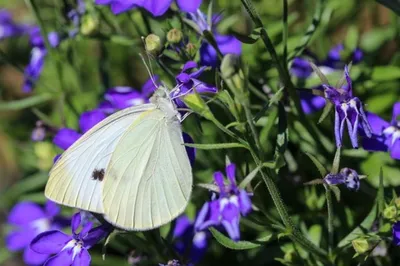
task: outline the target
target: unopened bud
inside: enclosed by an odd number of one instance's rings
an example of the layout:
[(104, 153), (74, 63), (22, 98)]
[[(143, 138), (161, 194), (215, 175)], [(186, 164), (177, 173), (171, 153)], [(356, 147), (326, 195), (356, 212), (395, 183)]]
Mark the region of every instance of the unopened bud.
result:
[(396, 198), (394, 202), (396, 206), (396, 207), (400, 209), (400, 197), (398, 198)]
[(84, 15), (82, 18), (81, 22), (80, 31), (83, 35), (90, 35), (95, 32), (96, 32), (97, 28), (98, 28), (99, 22), (98, 18), (92, 15)]
[(355, 251), (359, 254), (363, 254), (370, 250), (370, 247), (367, 239), (363, 238), (359, 238), (352, 241), (352, 245)]
[(196, 46), (192, 43), (188, 43), (186, 46), (186, 51), (189, 56), (189, 57), (194, 58), (196, 56), (197, 50)]
[(167, 41), (171, 43), (176, 44), (180, 43), (183, 37), (182, 31), (178, 29), (174, 28), (167, 33)]
[(145, 44), (147, 52), (151, 53), (153, 55), (157, 55), (161, 52), (163, 48), (163, 44), (161, 38), (158, 36), (154, 34), (149, 34), (145, 39)]
[(224, 57), (221, 63), (221, 72), (222, 76), (229, 88), (234, 94), (236, 99), (240, 104), (247, 105), (248, 103), (248, 98), (249, 94), (247, 89), (245, 86), (245, 77), (244, 72), (242, 69), (242, 62), (240, 56), (232, 54), (228, 54), (224, 56)]
[(392, 219), (396, 218), (397, 213), (397, 209), (396, 206), (391, 205), (391, 206), (386, 207), (383, 212), (384, 219), (385, 218), (389, 220), (393, 220)]

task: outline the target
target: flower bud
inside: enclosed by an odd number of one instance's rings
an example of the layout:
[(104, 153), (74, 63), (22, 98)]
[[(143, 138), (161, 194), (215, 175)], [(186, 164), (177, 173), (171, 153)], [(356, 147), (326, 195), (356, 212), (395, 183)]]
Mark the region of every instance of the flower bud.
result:
[(98, 27), (99, 23), (99, 21), (97, 17), (90, 15), (84, 15), (82, 18), (81, 22), (80, 31), (83, 35), (90, 35), (93, 33), (95, 33)]
[(352, 241), (352, 245), (357, 254), (363, 254), (370, 250), (370, 247), (367, 239), (363, 238), (359, 238)]
[(145, 39), (145, 45), (147, 52), (148, 52), (153, 55), (159, 55), (163, 48), (163, 44), (161, 38), (158, 36), (154, 34), (149, 34)]
[(190, 58), (194, 58), (196, 56), (197, 50), (196, 46), (192, 43), (189, 43), (186, 45), (186, 49), (185, 49)]
[(400, 209), (400, 197), (399, 197), (395, 199), (394, 202), (397, 208)]
[(182, 31), (178, 29), (174, 28), (167, 33), (167, 41), (170, 43), (177, 44), (181, 42), (183, 37)]
[(389, 220), (395, 219), (397, 214), (397, 210), (396, 206), (390, 205), (392, 206), (388, 206), (384, 209), (383, 214), (384, 218), (385, 218)]

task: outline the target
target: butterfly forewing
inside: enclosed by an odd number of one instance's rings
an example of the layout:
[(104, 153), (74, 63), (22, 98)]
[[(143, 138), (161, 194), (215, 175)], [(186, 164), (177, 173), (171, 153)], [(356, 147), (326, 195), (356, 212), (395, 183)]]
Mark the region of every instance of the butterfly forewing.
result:
[(50, 172), (49, 179), (46, 186), (45, 193), (46, 197), (57, 203), (81, 209), (98, 213), (103, 213), (101, 182), (103, 184), (105, 170), (110, 160), (112, 153), (123, 134), (134, 122), (143, 111), (156, 108), (152, 103), (139, 106), (129, 108), (118, 112), (108, 117), (88, 131), (67, 150), (63, 153), (61, 157), (55, 164)]
[(172, 121), (167, 119), (162, 111), (157, 108), (142, 114), (122, 136), (115, 149), (105, 173), (103, 187), (103, 202), (105, 218), (111, 223), (121, 228), (129, 230), (146, 230), (158, 227), (170, 221), (179, 215), (185, 208), (188, 202), (192, 187), (192, 176), (190, 162), (184, 147), (180, 123), (176, 120)]

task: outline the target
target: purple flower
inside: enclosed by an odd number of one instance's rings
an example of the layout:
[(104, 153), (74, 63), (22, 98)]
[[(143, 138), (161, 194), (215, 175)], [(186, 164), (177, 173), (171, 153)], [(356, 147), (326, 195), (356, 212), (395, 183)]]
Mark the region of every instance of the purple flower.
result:
[(35, 84), (39, 78), (41, 73), (43, 69), (45, 56), (46, 56), (47, 52), (45, 48), (35, 47), (31, 50), (30, 60), (28, 65), (25, 69), (24, 73), (24, 77), (23, 92), (31, 92)]
[(10, 37), (14, 37), (23, 35), (27, 33), (29, 29), (29, 25), (20, 25), (16, 24), (13, 22), (11, 14), (6, 10), (2, 9), (0, 9), (0, 40), (5, 39)]
[(30, 265), (40, 265), (44, 263), (49, 256), (45, 254), (41, 254), (34, 251), (29, 248), (29, 245), (34, 238), (39, 234), (48, 230), (59, 228), (62, 225), (55, 220), (55, 216), (61, 211), (55, 203), (48, 201), (43, 208), (37, 204), (32, 202), (22, 202), (15, 205), (9, 214), (7, 219), (12, 228), (11, 232), (7, 235), (5, 240), (7, 248), (12, 251), (18, 251), (24, 249), (24, 253), (23, 257), (25, 262)]
[(358, 132), (361, 132), (370, 138), (372, 135), (372, 130), (364, 111), (362, 102), (357, 97), (353, 97), (352, 90), (352, 83), (347, 65), (345, 68), (344, 72), (348, 86), (342, 86), (342, 88), (335, 88), (325, 84), (321, 85), (324, 87), (326, 98), (330, 100), (333, 104), (335, 109), (335, 125), (334, 130), (337, 148), (342, 146), (342, 141), (345, 124), (347, 125), (349, 137), (350, 137), (353, 148), (358, 148)]
[(193, 92), (193, 88), (199, 93), (216, 93), (217, 91), (216, 87), (207, 84), (197, 79), (204, 71), (205, 67), (198, 68), (197, 63), (193, 61), (188, 61), (183, 67), (181, 73), (176, 76), (177, 86), (175, 90), (171, 93), (171, 97), (174, 98), (176, 103), (178, 107), (184, 107), (185, 105), (180, 99), (179, 97), (187, 94)]
[(392, 230), (393, 238), (393, 242), (396, 246), (400, 246), (400, 221), (398, 221), (394, 224), (393, 225)]
[(43, 141), (46, 136), (46, 127), (43, 122), (39, 120), (39, 121), (36, 122), (36, 126), (35, 127), (32, 131), (31, 135), (31, 139), (35, 142)]
[[(316, 57), (308, 51), (308, 54), (313, 62), (314, 60), (316, 64), (320, 68), (321, 72), (325, 74), (331, 73), (337, 69), (342, 69), (345, 64), (340, 55), (340, 53), (344, 48), (343, 44), (339, 44), (330, 50), (326, 59), (322, 61), (318, 61)], [(325, 101), (322, 97), (309, 94), (305, 93), (301, 93), (301, 102), (304, 112), (308, 114), (312, 113), (321, 109), (325, 106)], [(294, 58), (290, 71), (293, 75), (300, 79), (304, 80), (310, 77), (313, 71), (309, 63), (306, 59), (300, 57)], [(360, 49), (356, 48), (352, 54), (352, 63), (355, 64), (359, 63), (363, 57), (363, 53)], [(317, 89), (321, 89), (319, 85)]]
[(358, 191), (360, 186), (360, 178), (358, 174), (355, 170), (348, 168), (343, 168), (339, 173), (335, 174), (330, 173), (324, 178), (324, 182), (330, 185), (336, 185), (345, 184), (345, 185), (349, 190), (354, 191)]
[[(74, 130), (69, 128), (61, 128), (53, 138), (53, 143), (60, 148), (64, 150), (68, 149), (74, 142), (80, 138), (82, 134), (81, 134)], [(101, 111), (96, 109), (94, 110), (82, 113), (79, 120), (79, 126), (82, 133), (86, 132), (95, 125), (105, 118), (107, 116)]]
[(199, 262), (204, 255), (207, 249), (208, 245), (208, 240), (209, 236), (208, 232), (204, 231), (195, 231), (192, 223), (187, 216), (183, 215), (176, 219), (175, 227), (173, 232), (174, 240), (174, 246), (178, 253), (182, 255), (189, 254), (190, 262), (195, 263)]
[[(134, 8), (141, 7), (145, 9), (150, 12), (154, 16), (161, 16), (166, 13), (173, 1), (174, 0), (95, 0), (95, 3), (101, 5), (110, 5), (111, 9), (114, 14), (119, 14), (130, 10)], [(200, 7), (202, 0), (193, 0), (189, 1), (185, 0), (176, 0), (178, 6), (181, 11), (186, 12), (194, 12)]]
[(140, 92), (130, 87), (120, 86), (115, 87), (108, 90), (104, 95), (105, 101), (99, 104), (99, 109), (108, 114), (110, 114), (128, 107), (139, 105), (145, 103), (147, 103), (150, 96), (157, 89), (159, 76), (155, 76), (144, 83)]
[(82, 228), (78, 234), (78, 229), (81, 224), (81, 213), (76, 213), (73, 217), (71, 222), (72, 236), (66, 234), (58, 230), (47, 231), (40, 234), (32, 240), (31, 249), (38, 253), (48, 255), (57, 254), (48, 259), (44, 265), (47, 266), (67, 266), (74, 265), (89, 266), (90, 264), (91, 258), (88, 250), (99, 241), (105, 237), (110, 233), (110, 227), (102, 225), (92, 229), (93, 225), (91, 222), (82, 225)]
[(174, 259), (175, 260), (171, 260), (166, 263), (168, 264), (159, 264), (159, 266), (182, 266), (182, 265), (179, 261)]
[(371, 126), (372, 130), (373, 137), (368, 139), (367, 138), (363, 139), (363, 145), (364, 149), (372, 151), (388, 151), (393, 159), (400, 159), (400, 101), (393, 105), (393, 111), (392, 118), (390, 123), (386, 121), (377, 115), (372, 113), (367, 113), (367, 118)]
[(214, 173), (214, 179), (219, 188), (220, 192), (218, 197), (214, 195), (211, 201), (204, 204), (198, 215), (195, 224), (195, 228), (197, 231), (201, 231), (210, 226), (215, 226), (222, 225), (225, 229), (232, 240), (237, 241), (240, 239), (239, 223), (241, 215), (245, 216), (251, 212), (252, 208), (250, 198), (246, 191), (237, 187), (235, 178), (236, 164), (230, 164), (225, 168), (229, 182), (228, 186), (224, 184), (224, 175), (220, 172)]

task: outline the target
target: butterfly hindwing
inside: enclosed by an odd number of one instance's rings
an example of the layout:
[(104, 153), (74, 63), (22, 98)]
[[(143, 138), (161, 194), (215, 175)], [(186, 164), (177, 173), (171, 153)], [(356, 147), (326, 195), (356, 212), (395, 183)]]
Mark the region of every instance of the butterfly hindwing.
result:
[(183, 142), (180, 123), (176, 120), (172, 121), (167, 119), (162, 111), (157, 108), (144, 113), (126, 131), (119, 141), (115, 149), (105, 173), (105, 180), (103, 184), (103, 202), (105, 218), (111, 223), (119, 227), (129, 230), (146, 230), (158, 227), (172, 220), (182, 212), (188, 203), (192, 187), (192, 176), (190, 163)]

